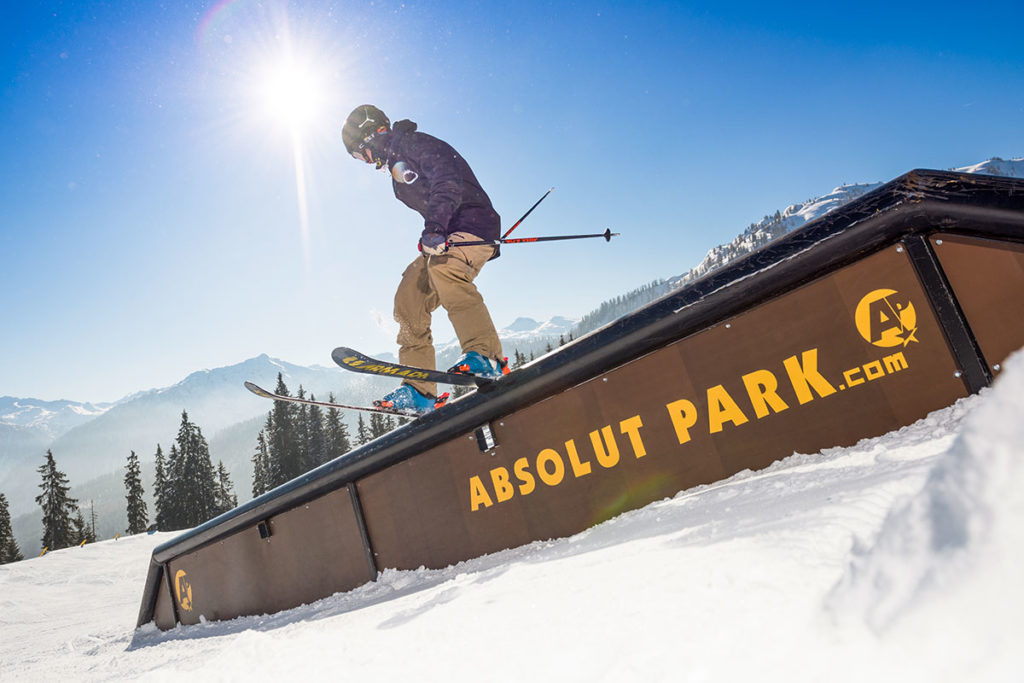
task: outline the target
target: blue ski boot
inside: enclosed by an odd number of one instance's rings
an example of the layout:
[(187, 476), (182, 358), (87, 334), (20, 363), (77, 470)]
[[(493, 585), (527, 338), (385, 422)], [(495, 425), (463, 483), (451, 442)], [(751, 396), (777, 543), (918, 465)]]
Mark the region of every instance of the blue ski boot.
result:
[(453, 366), (446, 371), (452, 373), (470, 374), (487, 379), (497, 379), (510, 372), (506, 360), (490, 359), (475, 351), (470, 351), (459, 357)]
[(374, 401), (374, 405), (398, 411), (410, 415), (422, 415), (441, 407), (447, 400), (450, 394), (446, 393), (436, 397), (425, 395), (409, 385), (403, 383), (395, 390), (386, 395), (381, 399)]

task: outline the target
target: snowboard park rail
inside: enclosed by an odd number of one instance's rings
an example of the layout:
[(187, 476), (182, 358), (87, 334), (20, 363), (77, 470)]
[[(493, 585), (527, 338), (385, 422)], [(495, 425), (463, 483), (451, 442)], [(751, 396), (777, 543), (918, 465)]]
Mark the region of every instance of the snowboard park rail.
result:
[(1007, 356), (1024, 344), (1024, 180), (917, 169), (493, 383), (158, 546), (152, 554), (137, 624), (155, 623), (159, 629), (284, 610), (371, 582), (382, 569), (438, 568), (533, 541), (572, 535), (623, 512), (747, 469), (758, 470), (795, 452), (813, 453), (895, 430), (990, 384)]

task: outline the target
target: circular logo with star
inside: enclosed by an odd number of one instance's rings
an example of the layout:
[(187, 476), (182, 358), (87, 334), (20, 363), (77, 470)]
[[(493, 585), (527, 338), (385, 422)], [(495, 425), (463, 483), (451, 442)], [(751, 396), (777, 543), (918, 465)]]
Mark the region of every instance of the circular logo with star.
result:
[(917, 342), (916, 312), (912, 303), (893, 289), (878, 289), (869, 293), (860, 300), (855, 311), (855, 323), (858, 331), (865, 340), (876, 346), (885, 347), (907, 346), (911, 342)]

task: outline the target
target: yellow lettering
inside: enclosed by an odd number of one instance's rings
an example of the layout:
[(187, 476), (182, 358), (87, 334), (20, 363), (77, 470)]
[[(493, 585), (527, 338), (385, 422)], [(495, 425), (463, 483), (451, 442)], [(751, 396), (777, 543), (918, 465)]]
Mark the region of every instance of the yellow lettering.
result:
[(886, 371), (891, 374), (908, 368), (907, 362), (902, 351), (897, 353), (883, 358), (882, 362), (884, 363)]
[[(599, 464), (606, 468), (614, 467), (619, 461), (620, 454), (610, 426), (605, 426), (599, 431), (595, 430), (589, 434), (592, 445), (594, 449), (596, 458)], [(604, 444), (607, 443), (607, 452)], [(602, 435), (605, 443), (602, 443)]]
[(516, 460), (514, 464), (514, 471), (521, 484), (519, 488), (520, 494), (525, 496), (533, 492), (535, 488), (535, 478), (529, 471), (529, 461), (525, 456)]
[(493, 503), (488, 493), (479, 476), (475, 475), (470, 478), (470, 493), (471, 511), (477, 511), (481, 504), (485, 507), (490, 507)]
[(707, 390), (709, 429), (710, 433), (717, 433), (722, 431), (725, 422), (731, 422), (738, 426), (745, 423), (749, 420), (722, 385), (717, 385)]
[(867, 380), (870, 381), (877, 379), (885, 375), (885, 372), (880, 361), (875, 361), (863, 366)]
[(685, 399), (681, 399), (666, 405), (672, 421), (679, 443), (684, 444), (690, 440), (689, 429), (695, 425), (698, 418), (697, 412), (694, 404), (690, 401)]
[(756, 416), (759, 419), (766, 417), (771, 411), (778, 413), (788, 409), (788, 406), (777, 393), (778, 385), (777, 379), (773, 373), (767, 370), (758, 370), (742, 376), (743, 381)]
[[(544, 449), (538, 455), (536, 464), (538, 471), (538, 475), (543, 482), (549, 486), (556, 486), (561, 483), (564, 477), (565, 470), (561, 455), (556, 451), (552, 449)], [(547, 463), (551, 463), (554, 468), (552, 472), (548, 472)]]
[(861, 368), (854, 368), (844, 372), (843, 376), (847, 387), (852, 387), (864, 383), (865, 379), (859, 378), (855, 379), (855, 376), (860, 373)]
[(496, 502), (503, 502), (512, 498), (515, 492), (513, 487), (510, 482), (509, 471), (504, 467), (499, 467), (491, 470), (491, 479), (494, 487)]
[(646, 450), (639, 433), (640, 428), (643, 426), (640, 416), (637, 415), (620, 422), (620, 427), (621, 433), (628, 435), (632, 447), (636, 458), (640, 458), (646, 455)]
[(793, 356), (784, 360), (784, 365), (801, 406), (815, 399), (811, 391), (812, 388), (821, 398), (833, 394), (836, 390), (817, 369), (818, 349), (814, 348), (803, 352), (799, 361)]
[(574, 441), (570, 439), (565, 445), (574, 476), (578, 478), (590, 473), (592, 468), (590, 462), (581, 462)]

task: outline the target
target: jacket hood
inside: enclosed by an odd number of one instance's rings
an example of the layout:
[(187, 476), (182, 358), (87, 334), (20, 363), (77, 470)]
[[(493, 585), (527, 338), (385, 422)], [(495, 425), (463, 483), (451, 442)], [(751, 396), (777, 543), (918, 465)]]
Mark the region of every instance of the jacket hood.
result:
[(404, 119), (394, 123), (392, 126), (392, 131), (396, 133), (410, 133), (417, 130), (417, 124), (410, 120)]

